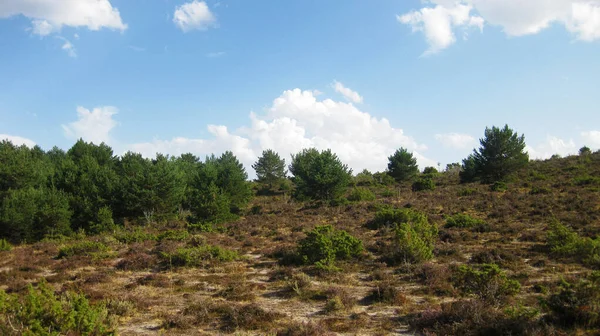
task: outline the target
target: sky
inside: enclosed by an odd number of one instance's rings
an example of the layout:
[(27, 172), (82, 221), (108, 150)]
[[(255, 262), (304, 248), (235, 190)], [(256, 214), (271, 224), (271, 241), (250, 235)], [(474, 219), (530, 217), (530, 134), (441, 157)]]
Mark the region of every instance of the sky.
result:
[(459, 162), (477, 147), (486, 127), (508, 125), (525, 138), (531, 159), (574, 154), (584, 145), (600, 150), (600, 0), (328, 0), (249, 1), (245, 0), (1, 0), (0, 5), (0, 138), (29, 146), (69, 148), (78, 139), (111, 145), (118, 156), (130, 150), (151, 158), (157, 153), (176, 155), (190, 152), (201, 157), (232, 150), (253, 176), (251, 165), (265, 149), (274, 149), (289, 163), (291, 154), (305, 148), (332, 149), (352, 170), (385, 170), (388, 156), (401, 146), (413, 152), (421, 168)]

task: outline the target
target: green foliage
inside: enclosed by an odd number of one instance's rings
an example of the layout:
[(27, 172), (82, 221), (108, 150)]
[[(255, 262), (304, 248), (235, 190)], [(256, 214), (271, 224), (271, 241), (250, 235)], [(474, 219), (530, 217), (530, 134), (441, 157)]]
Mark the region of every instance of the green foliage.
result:
[(463, 188), (459, 190), (457, 194), (459, 196), (469, 196), (473, 195), (477, 193), (477, 190), (472, 188)]
[(109, 252), (110, 248), (101, 242), (89, 241), (84, 241), (78, 242), (61, 247), (58, 252), (58, 258), (62, 258), (76, 256), (95, 256), (100, 255), (105, 252)]
[(357, 187), (359, 188), (354, 188), (348, 197), (348, 200), (353, 202), (368, 201), (374, 201), (376, 198), (375, 194), (371, 191), (369, 189), (365, 188)]
[(384, 227), (394, 227), (397, 225), (404, 223), (427, 223), (427, 217), (423, 214), (417, 211), (410, 209), (400, 209), (384, 207), (376, 213), (374, 219), (367, 224), (368, 227), (372, 229), (378, 229)]
[(392, 177), (398, 182), (409, 180), (415, 176), (419, 172), (418, 168), (416, 158), (414, 158), (412, 153), (408, 152), (405, 148), (400, 148), (392, 155), (388, 159), (388, 174)]
[(128, 244), (141, 242), (148, 241), (155, 241), (159, 238), (154, 234), (146, 232), (140, 227), (137, 227), (132, 230), (122, 230), (115, 232), (114, 236), (119, 242)]
[(582, 156), (587, 156), (592, 154), (592, 152), (590, 148), (586, 146), (579, 148), (579, 155)]
[(433, 177), (437, 176), (439, 172), (438, 171), (435, 167), (427, 167), (423, 170), (423, 174), (428, 176)]
[(565, 326), (570, 327), (578, 326), (588, 328), (600, 328), (600, 274), (594, 271), (594, 274), (587, 279), (583, 279), (573, 283), (563, 280), (560, 285), (560, 292), (553, 294), (543, 301), (550, 313), (552, 318), (558, 323)]
[(574, 184), (578, 186), (600, 186), (600, 177), (588, 176), (580, 176), (573, 179), (574, 183)]
[(394, 185), (395, 183), (395, 179), (386, 172), (378, 172), (373, 174), (373, 178), (376, 184), (380, 185), (389, 186)]
[(508, 190), (508, 184), (502, 181), (497, 181), (490, 185), (490, 190), (496, 192), (504, 192)]
[(235, 260), (239, 258), (237, 252), (217, 246), (207, 245), (201, 245), (201, 246), (186, 248), (180, 248), (171, 253), (161, 253), (161, 257), (169, 266), (176, 267), (195, 267), (202, 266), (211, 261), (227, 262)]
[(189, 232), (186, 230), (168, 230), (158, 235), (158, 240), (161, 241), (169, 240), (172, 241), (183, 241), (187, 240), (190, 236)]
[(252, 196), (252, 191), (243, 166), (231, 152), (225, 152), (221, 157), (217, 158), (214, 156), (208, 157), (204, 163), (199, 164), (198, 172), (192, 183), (193, 190), (191, 194), (191, 210), (198, 221), (219, 223), (231, 220), (237, 216), (231, 216), (240, 212), (247, 204)]
[(7, 295), (4, 291), (0, 291), (0, 334), (5, 335), (40, 335), (45, 336), (72, 335), (116, 335), (116, 329), (113, 320), (104, 305), (92, 305), (84, 295), (70, 292), (57, 296), (47, 282), (43, 281), (35, 288), (29, 285), (27, 294), (22, 296), (14, 295)]
[(52, 172), (50, 163), (38, 154), (38, 150), (29, 148), (24, 145), (20, 146), (16, 146), (3, 139), (0, 143), (0, 199), (1, 201), (6, 191), (13, 190), (35, 188), (43, 187), (46, 183), (48, 178)]
[(3, 251), (8, 251), (12, 250), (12, 245), (5, 239), (0, 239), (0, 252)]
[(359, 186), (368, 186), (372, 185), (376, 183), (374, 176), (371, 172), (366, 169), (363, 170), (354, 177), (354, 185)]
[(547, 244), (553, 254), (557, 256), (566, 257), (571, 257), (575, 258), (586, 265), (600, 267), (600, 238), (592, 239), (588, 237), (581, 237), (574, 231), (556, 220), (555, 220), (550, 224), (547, 239)]
[(422, 177), (418, 179), (412, 184), (412, 191), (414, 192), (430, 190), (435, 190), (436, 185), (432, 178)]
[(113, 213), (110, 208), (105, 206), (99, 209), (97, 216), (97, 221), (90, 226), (90, 232), (94, 233), (98, 233), (106, 231), (111, 231), (117, 229), (113, 219)]
[(56, 234), (69, 235), (71, 231), (70, 223), (71, 215), (69, 208), (68, 197), (63, 192), (53, 189), (40, 189), (26, 188), (22, 189), (10, 190), (2, 203), (2, 207), (0, 210), (0, 235), (8, 238), (14, 241), (34, 241), (42, 239), (46, 234)]
[(426, 219), (417, 221), (401, 223), (396, 227), (392, 253), (386, 257), (394, 263), (398, 263), (402, 262), (409, 263), (418, 263), (433, 259), (433, 252), (434, 244), (437, 239), (438, 231), (437, 227), (433, 224), (429, 224)]
[(472, 267), (467, 265), (460, 265), (455, 271), (453, 275), (453, 280), (454, 286), (458, 288), (465, 294), (474, 294), (489, 303), (495, 303), (509, 296), (515, 295), (519, 292), (521, 287), (518, 281), (509, 279), (503, 271), (495, 264), (483, 264)]
[(508, 175), (525, 166), (529, 160), (529, 156), (525, 150), (525, 139), (523, 135), (520, 136), (506, 125), (502, 128), (494, 127), (485, 129), (485, 137), (480, 140), (481, 147), (465, 160), (463, 160), (463, 170), (461, 173), (461, 181), (466, 182), (470, 182), (476, 180), (480, 180), (486, 183), (491, 183), (502, 180)]
[(449, 216), (446, 220), (445, 228), (471, 228), (482, 225), (485, 225), (485, 221), (478, 219), (472, 217), (466, 214), (456, 214), (452, 216)]
[(296, 186), (295, 195), (297, 199), (331, 200), (338, 198), (344, 193), (352, 178), (352, 171), (338, 159), (337, 155), (328, 150), (320, 152), (314, 148), (302, 150), (304, 151), (292, 156), (292, 162), (289, 168), (290, 172), (294, 175), (293, 180)]
[(256, 171), (257, 177), (257, 181), (261, 183), (266, 184), (271, 188), (285, 178), (286, 172), (285, 159), (280, 158), (279, 154), (272, 150), (269, 149), (262, 152), (262, 156), (258, 160), (252, 167)]
[(298, 247), (298, 252), (305, 264), (332, 265), (337, 260), (349, 259), (357, 257), (363, 252), (363, 246), (361, 241), (342, 230), (336, 230), (330, 225), (318, 226), (308, 233), (307, 237), (300, 241)]

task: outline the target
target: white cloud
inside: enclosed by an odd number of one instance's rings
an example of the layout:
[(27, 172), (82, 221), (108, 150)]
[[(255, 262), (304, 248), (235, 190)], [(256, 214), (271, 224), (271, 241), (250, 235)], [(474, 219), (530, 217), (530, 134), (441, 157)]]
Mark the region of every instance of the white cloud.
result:
[(117, 124), (113, 117), (119, 111), (114, 107), (107, 106), (101, 107), (96, 107), (91, 111), (81, 106), (77, 108), (78, 120), (67, 125), (62, 125), (65, 136), (72, 139), (77, 139), (81, 138), (86, 141), (98, 144), (104, 142), (108, 144), (111, 143), (110, 133)]
[(0, 18), (5, 18), (17, 15), (22, 15), (32, 20), (32, 26), (31, 30), (34, 34), (45, 36), (58, 31), (64, 26), (77, 27), (86, 27), (91, 30), (98, 30), (102, 28), (108, 28), (123, 31), (127, 29), (127, 25), (122, 22), (119, 11), (111, 5), (110, 0), (2, 0), (0, 3)]
[(306, 148), (330, 149), (338, 155), (341, 160), (357, 172), (365, 168), (375, 171), (380, 171), (386, 168), (388, 156), (401, 146), (413, 151), (421, 167), (435, 166), (436, 162), (425, 157), (422, 153), (427, 147), (404, 133), (402, 129), (392, 127), (387, 119), (378, 119), (348, 103), (328, 99), (318, 100), (313, 91), (305, 91), (294, 89), (285, 92), (273, 101), (272, 105), (264, 115), (250, 114), (250, 124), (231, 132), (227, 127), (211, 125), (207, 127), (213, 138), (206, 139), (175, 138), (171, 140), (155, 140), (151, 142), (130, 145), (128, 149), (139, 152), (146, 156), (153, 156), (158, 152), (175, 155), (191, 152), (202, 157), (212, 153), (218, 154), (226, 150), (232, 150), (252, 175), (251, 166), (263, 150), (270, 148), (276, 151), (289, 163), (291, 154)]
[(0, 134), (0, 141), (5, 140), (12, 142), (12, 144), (19, 146), (24, 145), (30, 148), (34, 147), (37, 144), (32, 140), (18, 136), (13, 136), (4, 134)]
[(455, 149), (463, 149), (472, 148), (476, 142), (475, 138), (467, 134), (453, 133), (448, 133), (444, 134), (436, 134), (435, 139), (439, 141), (444, 147)]
[(456, 38), (454, 32), (457, 28), (466, 29), (470, 27), (478, 27), (481, 32), (483, 30), (484, 20), (478, 16), (471, 15), (472, 6), (468, 4), (462, 4), (457, 2), (449, 6), (437, 5), (434, 7), (427, 7), (397, 17), (397, 20), (402, 23), (411, 26), (413, 32), (423, 31), (430, 48), (423, 54), (426, 55), (436, 53), (448, 47), (456, 42)]
[[(600, 0), (434, 0), (423, 0), (427, 5), (421, 9), (397, 17), (400, 22), (412, 26), (413, 31), (423, 31), (430, 46), (429, 53), (437, 52), (453, 44), (456, 40), (454, 32), (458, 27), (475, 26), (482, 28), (484, 24), (500, 27), (508, 36), (519, 36), (536, 34), (548, 28), (553, 24), (561, 24), (578, 39), (584, 41), (592, 41), (600, 39)], [(478, 16), (470, 15), (471, 11), (475, 12)]]
[(70, 57), (74, 58), (78, 57), (77, 56), (76, 50), (73, 44), (67, 39), (63, 37), (57, 36), (57, 38), (63, 41), (63, 45), (62, 45), (61, 49), (65, 51)]
[(356, 91), (351, 90), (351, 89), (346, 87), (341, 83), (335, 80), (332, 86), (335, 90), (337, 92), (341, 94), (348, 100), (355, 103), (362, 103), (363, 101), (363, 97), (359, 95)]
[(187, 32), (193, 30), (206, 30), (216, 24), (216, 18), (204, 1), (197, 1), (196, 0), (184, 4), (176, 8), (174, 14), (173, 21), (182, 31)]
[(526, 146), (526, 152), (527, 150), (531, 159), (549, 159), (552, 155), (557, 154), (561, 156), (566, 156), (578, 153), (578, 148), (575, 143), (572, 139), (567, 141), (563, 139), (553, 136), (547, 136), (546, 141), (536, 146), (537, 147)]
[(584, 140), (584, 144), (591, 147), (595, 148), (600, 148), (600, 131), (585, 131), (587, 132), (582, 132), (581, 135)]

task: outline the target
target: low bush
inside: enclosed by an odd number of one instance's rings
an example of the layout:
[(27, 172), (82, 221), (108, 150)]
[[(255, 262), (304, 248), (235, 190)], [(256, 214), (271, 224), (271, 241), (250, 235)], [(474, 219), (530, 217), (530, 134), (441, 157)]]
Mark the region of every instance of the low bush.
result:
[(36, 288), (29, 285), (26, 295), (7, 294), (0, 289), (0, 334), (9, 336), (14, 335), (112, 335), (116, 333), (114, 320), (103, 304), (92, 305), (84, 295), (71, 292), (66, 292), (58, 297), (46, 282), (42, 281)]
[(473, 228), (485, 224), (484, 220), (474, 218), (466, 214), (456, 214), (445, 219), (446, 220), (445, 228)]
[(8, 251), (12, 250), (12, 245), (5, 239), (0, 239), (0, 251)]
[(551, 194), (552, 190), (550, 188), (546, 187), (539, 187), (536, 186), (532, 187), (529, 193), (531, 194), (529, 195), (536, 195), (547, 194)]
[(160, 256), (169, 266), (194, 267), (202, 266), (212, 261), (226, 262), (235, 260), (239, 258), (237, 252), (216, 246), (206, 245), (188, 248), (180, 248), (171, 253), (162, 252)]
[(506, 182), (498, 181), (490, 185), (490, 190), (496, 192), (504, 192), (508, 190), (508, 186)]
[(588, 176), (580, 176), (573, 179), (575, 185), (580, 186), (600, 186), (600, 177)]
[(491, 304), (496, 304), (500, 302), (508, 296), (512, 296), (520, 291), (520, 284), (518, 281), (509, 279), (503, 271), (495, 264), (483, 264), (474, 266), (461, 265), (456, 268), (452, 277), (454, 286), (459, 289), (465, 294), (474, 294), (483, 300)]
[(205, 324), (217, 322), (220, 330), (230, 333), (240, 329), (247, 330), (268, 330), (272, 328), (274, 322), (283, 317), (283, 315), (275, 312), (267, 311), (255, 304), (240, 305), (234, 304), (223, 303), (212, 301), (204, 301), (187, 307), (181, 312), (184, 316), (192, 317), (194, 324)]
[(555, 220), (549, 225), (549, 231), (547, 235), (547, 244), (552, 254), (562, 257), (571, 257), (588, 266), (600, 266), (600, 238), (592, 239), (588, 237), (580, 237), (576, 232), (562, 224), (559, 221)]
[(170, 240), (173, 241), (183, 241), (187, 240), (190, 236), (189, 232), (186, 230), (168, 230), (158, 235), (157, 239), (160, 241)]
[(435, 182), (430, 178), (426, 177), (422, 177), (415, 181), (412, 185), (412, 191), (414, 192), (430, 190), (435, 190)]
[(410, 320), (411, 327), (427, 335), (462, 335), (466, 336), (477, 335), (560, 335), (556, 331), (542, 323), (539, 318), (537, 310), (531, 308), (519, 307), (502, 311), (489, 306), (489, 304), (480, 300), (462, 300), (443, 304), (440, 309), (430, 309), (420, 313)]
[(408, 298), (404, 295), (398, 286), (392, 282), (387, 281), (383, 281), (378, 283), (374, 289), (370, 293), (367, 299), (377, 302), (381, 302), (389, 304), (398, 306), (403, 305), (408, 302)]
[(305, 264), (314, 264), (318, 266), (333, 265), (335, 260), (355, 258), (359, 256), (363, 250), (363, 246), (361, 241), (342, 230), (336, 230), (330, 225), (318, 226), (307, 234), (307, 237), (299, 242), (298, 252)]
[(83, 241), (61, 247), (58, 252), (58, 258), (62, 258), (76, 256), (97, 256), (110, 250), (109, 247), (100, 242), (90, 241)]
[(473, 188), (461, 188), (457, 193), (457, 194), (459, 197), (464, 196), (468, 196), (475, 195), (477, 192), (477, 190)]
[(437, 226), (429, 223), (426, 215), (411, 209), (384, 209), (376, 214), (376, 218), (371, 225), (379, 227), (383, 227), (393, 224), (393, 233), (391, 242), (383, 252), (383, 258), (388, 264), (409, 263), (417, 263), (432, 259), (434, 245), (438, 238), (438, 231)]
[(549, 311), (551, 316), (555, 323), (565, 326), (570, 327), (578, 326), (588, 328), (600, 328), (600, 272), (595, 272), (587, 279), (583, 279), (576, 282), (561, 281), (559, 292), (551, 295), (543, 302)]
[(358, 187), (359, 188), (354, 188), (350, 194), (347, 198), (348, 200), (353, 202), (368, 201), (373, 201), (377, 198), (373, 192), (366, 188), (362, 188)]

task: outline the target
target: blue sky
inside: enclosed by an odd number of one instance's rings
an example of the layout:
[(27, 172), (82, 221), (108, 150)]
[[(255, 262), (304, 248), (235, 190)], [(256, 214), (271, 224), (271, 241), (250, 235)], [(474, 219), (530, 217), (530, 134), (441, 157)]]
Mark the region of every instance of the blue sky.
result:
[(384, 170), (387, 158), (399, 146), (415, 152), (421, 166), (460, 161), (473, 149), (486, 126), (507, 124), (526, 136), (530, 156), (538, 158), (575, 153), (582, 145), (600, 149), (600, 123), (598, 81), (600, 74), (600, 0), (530, 0), (525, 6), (521, 0), (341, 1), (205, 1), (176, 0), (144, 1), (118, 0), (4, 0), (0, 6), (0, 137), (30, 145), (70, 147), (77, 138), (110, 144), (118, 155), (130, 149), (148, 156), (161, 152), (175, 155), (190, 151), (200, 156), (232, 149), (248, 167), (265, 148), (273, 148), (286, 157), (304, 147), (332, 148), (352, 169)]

